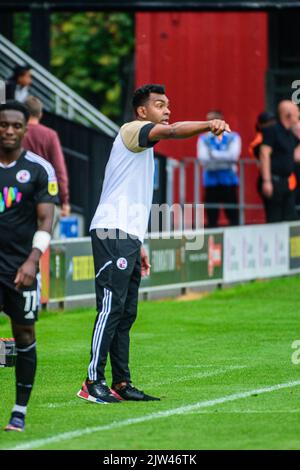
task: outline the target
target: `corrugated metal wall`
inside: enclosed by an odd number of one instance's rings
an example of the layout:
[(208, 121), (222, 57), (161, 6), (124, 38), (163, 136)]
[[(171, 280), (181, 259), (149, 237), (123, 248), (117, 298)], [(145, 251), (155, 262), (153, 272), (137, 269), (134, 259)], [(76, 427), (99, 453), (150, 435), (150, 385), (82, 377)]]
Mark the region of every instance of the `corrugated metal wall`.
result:
[[(267, 12), (220, 12), (198, 13), (186, 12), (182, 13), (166, 12), (164, 13), (136, 13), (136, 85), (152, 82), (165, 84), (171, 103), (172, 121), (183, 120), (203, 120), (208, 110), (217, 108), (222, 110), (232, 129), (240, 133), (243, 140), (243, 156), (246, 157), (248, 144), (253, 137), (256, 115), (265, 108), (265, 76), (268, 65), (268, 31)], [(196, 151), (196, 138), (186, 140), (163, 142), (156, 149), (164, 154), (176, 157), (187, 156), (194, 156)], [(253, 203), (260, 201), (255, 188), (257, 172), (254, 168), (247, 175), (246, 201)], [(246, 221), (251, 222), (261, 221), (263, 217), (256, 212), (248, 211)], [(193, 200), (192, 175), (189, 177), (189, 199)]]

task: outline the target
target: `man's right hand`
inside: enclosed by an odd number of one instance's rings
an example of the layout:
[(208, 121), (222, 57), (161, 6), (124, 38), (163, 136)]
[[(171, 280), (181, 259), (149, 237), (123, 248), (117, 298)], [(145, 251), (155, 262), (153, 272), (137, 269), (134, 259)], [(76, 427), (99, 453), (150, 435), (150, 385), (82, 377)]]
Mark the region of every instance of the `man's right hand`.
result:
[(224, 121), (223, 120), (215, 119), (210, 121), (209, 122), (210, 130), (215, 136), (219, 136), (220, 135), (224, 132), (231, 132), (229, 125)]
[(266, 198), (271, 198), (273, 194), (273, 185), (271, 181), (263, 181), (262, 188), (262, 192)]
[(142, 244), (141, 249), (141, 275), (142, 277), (149, 276), (150, 274), (150, 269), (151, 267), (147, 253), (145, 249)]
[(16, 277), (14, 281), (17, 290), (18, 290), (22, 287), (30, 287), (33, 283), (36, 276), (37, 270), (37, 263), (29, 258), (22, 264), (22, 266), (18, 269)]
[(61, 217), (68, 217), (70, 215), (71, 211), (71, 207), (68, 203), (64, 203), (63, 205), (62, 203), (60, 214)]

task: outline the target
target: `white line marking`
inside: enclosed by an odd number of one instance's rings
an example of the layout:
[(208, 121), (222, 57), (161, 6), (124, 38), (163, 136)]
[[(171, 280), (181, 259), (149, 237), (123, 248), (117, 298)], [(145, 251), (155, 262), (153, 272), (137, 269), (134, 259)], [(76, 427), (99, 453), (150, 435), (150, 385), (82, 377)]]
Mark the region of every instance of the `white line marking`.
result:
[(190, 380), (198, 378), (198, 379), (221, 375), (234, 370), (246, 368), (248, 366), (240, 365), (242, 366), (237, 365), (235, 366), (231, 366), (225, 367), (221, 369), (217, 369), (213, 371), (200, 372), (196, 374), (186, 376), (182, 376), (174, 380), (170, 379), (165, 381), (160, 382), (156, 382), (154, 381), (148, 384), (145, 385), (149, 386), (154, 385), (158, 386), (171, 384), (180, 382), (184, 382)]
[(48, 409), (63, 408), (69, 406), (75, 407), (73, 406), (79, 406), (83, 404), (78, 401), (78, 400), (74, 398), (74, 399), (67, 402), (61, 402), (45, 404), (38, 405), (39, 408), (50, 408)]
[(289, 382), (252, 390), (209, 400), (181, 407), (150, 414), (134, 418), (112, 423), (105, 425), (87, 428), (63, 433), (47, 438), (34, 440), (4, 450), (22, 450), (35, 449), (59, 442), (73, 439), (101, 431), (107, 431), (131, 425), (142, 423), (156, 419), (161, 419), (176, 415), (181, 415), (201, 408), (205, 408), (244, 398), (250, 397), (252, 395), (258, 395), (275, 391), (282, 389), (294, 387), (300, 385), (300, 380), (297, 381)]
[[(213, 371), (200, 372), (192, 375), (180, 377), (175, 380), (170, 379), (170, 380), (162, 382), (157, 382), (153, 381), (145, 384), (146, 387), (157, 386), (169, 384), (174, 384), (174, 383), (186, 381), (197, 378), (205, 378), (218, 375), (221, 375), (231, 371), (239, 369), (243, 369), (247, 367), (246, 365), (237, 365), (233, 366), (228, 366), (221, 369), (217, 369)], [(65, 402), (60, 402), (37, 405), (42, 408), (50, 408), (54, 409), (57, 408), (61, 408), (67, 406), (82, 405), (76, 399)], [(195, 367), (200, 367), (199, 365)]]
[(300, 409), (292, 409), (288, 410), (229, 410), (231, 411), (223, 410), (218, 410), (217, 412), (212, 410), (198, 410), (192, 411), (189, 413), (185, 413), (188, 414), (194, 415), (197, 414), (212, 414), (216, 415), (223, 414), (272, 414), (289, 414), (293, 413), (294, 414), (298, 414), (300, 413)]
[[(177, 368), (185, 369), (188, 368), (195, 368), (199, 369), (204, 368), (210, 368), (218, 366), (223, 366), (220, 364), (199, 364), (195, 365), (187, 364), (189, 365), (183, 364), (173, 364), (165, 365), (155, 364), (155, 369), (160, 368), (166, 369)], [(153, 371), (154, 366), (152, 365), (135, 365), (135, 369), (138, 368), (143, 369), (147, 368), (151, 368)], [(231, 367), (226, 365), (225, 365), (223, 364), (224, 367)], [(247, 367), (249, 366), (245, 366), (243, 367)]]
[[(171, 367), (184, 369), (189, 368), (208, 368), (215, 367), (219, 364), (210, 364), (192, 365), (184, 365), (184, 364), (182, 365), (164, 366), (160, 366), (163, 367), (167, 367), (167, 368)], [(231, 367), (229, 366), (223, 365), (225, 366), (223, 367)], [(148, 367), (152, 367), (154, 366), (150, 366)], [(246, 367), (248, 366), (244, 366), (242, 367)]]

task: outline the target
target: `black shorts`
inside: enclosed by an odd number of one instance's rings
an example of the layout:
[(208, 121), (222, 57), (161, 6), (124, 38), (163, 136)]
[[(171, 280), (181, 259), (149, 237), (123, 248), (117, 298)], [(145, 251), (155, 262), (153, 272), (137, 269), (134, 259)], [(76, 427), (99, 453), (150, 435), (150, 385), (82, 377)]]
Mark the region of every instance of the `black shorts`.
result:
[(39, 273), (31, 286), (17, 290), (14, 283), (15, 276), (0, 276), (0, 311), (2, 311), (10, 317), (16, 324), (25, 325), (33, 325), (37, 321), (40, 298), (40, 284), (39, 279), (40, 275)]

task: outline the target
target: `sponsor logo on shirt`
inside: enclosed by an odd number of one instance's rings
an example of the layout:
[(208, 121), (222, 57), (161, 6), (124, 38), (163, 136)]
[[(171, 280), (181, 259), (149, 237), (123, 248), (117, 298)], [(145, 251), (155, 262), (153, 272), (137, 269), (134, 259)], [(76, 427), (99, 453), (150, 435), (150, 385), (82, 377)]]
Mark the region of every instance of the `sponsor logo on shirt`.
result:
[(49, 181), (48, 184), (48, 193), (52, 196), (56, 196), (58, 193), (58, 185), (56, 180), (52, 180), (54, 181)]
[(27, 170), (21, 170), (16, 174), (16, 178), (19, 183), (26, 183), (30, 181), (31, 177), (31, 175), (29, 171)]
[(126, 259), (122, 257), (118, 259), (116, 263), (118, 268), (121, 270), (125, 270), (127, 267), (128, 263)]
[(7, 209), (11, 207), (14, 202), (18, 203), (21, 201), (22, 197), (22, 193), (15, 187), (4, 187), (2, 193), (0, 190), (0, 213), (2, 213)]

